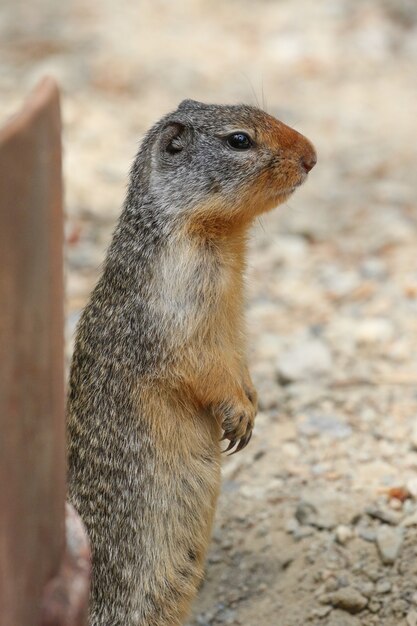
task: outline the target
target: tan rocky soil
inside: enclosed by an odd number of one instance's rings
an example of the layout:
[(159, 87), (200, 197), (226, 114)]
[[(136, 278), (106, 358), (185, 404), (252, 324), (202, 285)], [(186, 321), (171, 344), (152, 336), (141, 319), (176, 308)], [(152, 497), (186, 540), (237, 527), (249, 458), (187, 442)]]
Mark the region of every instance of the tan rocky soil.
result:
[(319, 161), (308, 182), (286, 206), (262, 219), (253, 233), (248, 273), (248, 321), (252, 370), (261, 398), (256, 434), (246, 451), (225, 460), (223, 490), (205, 579), (189, 625), (241, 624), (247, 626), (415, 626), (417, 622), (417, 89), (417, 6), (414, 0), (257, 0), (98, 1), (5, 0), (0, 6), (0, 114), (5, 118), (39, 77), (50, 72), (60, 81), (63, 92), (67, 229), (68, 354), (78, 315), (96, 278), (123, 197), (128, 169), (141, 135), (151, 122), (186, 97), (216, 102), (261, 101), (272, 112), (308, 135), (317, 146)]

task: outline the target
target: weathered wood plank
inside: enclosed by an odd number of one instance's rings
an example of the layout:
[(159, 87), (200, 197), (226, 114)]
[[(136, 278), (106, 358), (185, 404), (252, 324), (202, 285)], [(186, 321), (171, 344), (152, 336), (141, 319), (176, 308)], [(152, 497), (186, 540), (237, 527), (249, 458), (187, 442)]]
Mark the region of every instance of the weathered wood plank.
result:
[(65, 444), (63, 344), (63, 227), (61, 167), (61, 127), (58, 89), (52, 79), (44, 79), (29, 97), (23, 109), (0, 130), (0, 448), (0, 625), (5, 626), (37, 626), (41, 620), (41, 606), (45, 586), (62, 568), (61, 561), (65, 552), (64, 508), (65, 498)]

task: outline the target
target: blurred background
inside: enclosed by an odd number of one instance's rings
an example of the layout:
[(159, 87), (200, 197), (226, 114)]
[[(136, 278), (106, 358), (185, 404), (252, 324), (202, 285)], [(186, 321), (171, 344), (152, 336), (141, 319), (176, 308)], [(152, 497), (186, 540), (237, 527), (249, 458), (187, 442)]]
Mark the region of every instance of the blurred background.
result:
[(318, 163), (304, 187), (284, 206), (261, 219), (253, 231), (248, 268), (248, 319), (250, 366), (261, 398), (256, 433), (249, 448), (225, 462), (223, 491), (207, 573), (190, 625), (236, 624), (354, 626), (417, 624), (417, 235), (417, 3), (413, 0), (155, 0), (151, 1), (69, 0), (3, 0), (0, 6), (0, 119), (5, 121), (43, 74), (55, 76), (62, 90), (67, 254), (67, 353), (70, 357), (74, 328), (96, 277), (123, 201), (129, 168), (142, 135), (152, 123), (186, 97), (216, 103), (256, 103), (309, 137), (318, 149)]

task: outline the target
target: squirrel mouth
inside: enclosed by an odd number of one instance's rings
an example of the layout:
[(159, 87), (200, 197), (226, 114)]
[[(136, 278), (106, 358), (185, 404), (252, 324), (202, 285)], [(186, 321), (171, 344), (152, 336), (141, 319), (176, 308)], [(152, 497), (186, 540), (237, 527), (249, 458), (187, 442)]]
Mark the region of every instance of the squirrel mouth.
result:
[(302, 185), (304, 181), (299, 181), (299, 182), (291, 186), (280, 190), (276, 190), (276, 193), (274, 194), (276, 198), (280, 203), (285, 201)]
[(294, 184), (286, 189), (282, 191), (282, 194), (289, 195), (295, 192), (298, 187), (302, 186), (306, 179), (306, 175), (305, 177), (303, 177)]
[(303, 185), (307, 177), (306, 175), (304, 176), (300, 176), (296, 182), (294, 182), (289, 186), (281, 191), (280, 193), (283, 195), (289, 195), (293, 194), (296, 190), (298, 188)]
[(274, 186), (270, 187), (270, 192), (276, 202), (280, 203), (284, 202), (305, 182), (306, 176), (301, 176), (294, 181), (291, 181), (292, 184), (288, 186), (283, 188), (279, 188), (278, 186)]

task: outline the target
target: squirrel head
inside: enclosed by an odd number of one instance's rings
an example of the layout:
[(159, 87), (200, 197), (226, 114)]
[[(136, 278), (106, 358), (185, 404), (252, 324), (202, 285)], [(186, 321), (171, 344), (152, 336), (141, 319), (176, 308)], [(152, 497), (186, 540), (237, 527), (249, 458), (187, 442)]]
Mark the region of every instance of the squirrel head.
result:
[(316, 162), (316, 154), (313, 146), (304, 136), (258, 108), (246, 105), (209, 105), (185, 99), (174, 112), (166, 116), (151, 129), (144, 142), (133, 167), (131, 188), (141, 188), (158, 210), (169, 216), (201, 228), (221, 229), (248, 225), (255, 217), (285, 201), (304, 180)]

